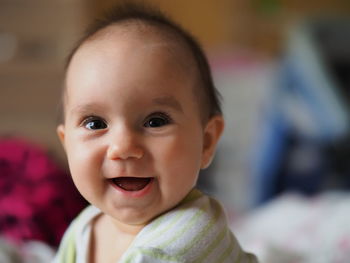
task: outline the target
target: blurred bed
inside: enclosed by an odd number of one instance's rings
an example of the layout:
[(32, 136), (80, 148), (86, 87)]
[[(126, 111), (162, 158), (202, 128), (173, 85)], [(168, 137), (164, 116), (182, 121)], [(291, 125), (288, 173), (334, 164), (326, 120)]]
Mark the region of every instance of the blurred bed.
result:
[(350, 110), (350, 19), (329, 17), (307, 21), (291, 29), (288, 40), (285, 55), (281, 61), (275, 75), (276, 85), (270, 94), (270, 98), (266, 101), (259, 128), (256, 132), (252, 151), (245, 172), (253, 186), (250, 190), (246, 186), (246, 196), (253, 195), (251, 206), (246, 211), (245, 217), (240, 214), (232, 219), (232, 227), (244, 248), (255, 253), (263, 263), (327, 263), (331, 262), (344, 263), (349, 262), (350, 254)]

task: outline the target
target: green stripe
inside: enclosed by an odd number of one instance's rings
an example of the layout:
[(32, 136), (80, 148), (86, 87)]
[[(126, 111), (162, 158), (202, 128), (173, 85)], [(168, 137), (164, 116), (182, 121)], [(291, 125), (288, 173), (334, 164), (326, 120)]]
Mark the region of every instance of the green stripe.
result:
[(163, 260), (167, 262), (179, 262), (179, 259), (173, 256), (168, 255), (161, 252), (153, 249), (137, 248), (138, 249), (132, 252), (128, 257), (125, 262), (128, 263), (132, 262), (132, 261), (136, 256), (137, 253), (141, 253), (141, 255), (146, 255), (153, 258), (157, 260)]
[(143, 244), (147, 245), (150, 241), (157, 238), (162, 235), (171, 228), (177, 223), (178, 223), (185, 212), (185, 210), (184, 210), (180, 212), (174, 217), (173, 217), (169, 223), (162, 231), (158, 230), (157, 232), (153, 232), (154, 234), (150, 236), (144, 241), (143, 240)]
[(160, 216), (154, 219), (154, 220), (150, 222), (149, 226), (147, 228), (147, 232), (153, 232), (162, 222), (163, 224), (163, 222), (166, 218), (162, 216)]
[(215, 212), (214, 217), (210, 220), (206, 226), (199, 231), (189, 244), (180, 251), (178, 253), (179, 255), (183, 255), (187, 253), (200, 239), (207, 235), (209, 230), (215, 225), (220, 217), (221, 213), (221, 208), (218, 203), (217, 204), (214, 200), (212, 201), (215, 202), (214, 208), (215, 206)]
[(211, 254), (214, 250), (219, 244), (223, 239), (227, 233), (227, 227), (225, 226), (222, 230), (217, 236), (215, 239), (205, 251), (200, 257), (196, 259), (193, 263), (198, 263), (203, 262), (203, 260), (207, 258), (209, 254)]
[[(189, 193), (180, 203), (177, 207), (185, 205), (197, 199), (203, 195), (199, 190), (195, 189), (194, 189), (189, 192)], [(160, 215), (150, 223), (150, 227), (149, 225), (148, 230), (150, 232), (156, 229), (156, 228), (167, 218), (161, 215)]]
[(246, 253), (247, 257), (248, 255), (249, 261), (250, 262), (257, 262), (256, 256), (250, 253)]
[(241, 249), (239, 249), (239, 251), (237, 252), (239, 252), (237, 257), (235, 261), (235, 263), (240, 263), (242, 258), (242, 254), (243, 254)]
[[(227, 258), (232, 252), (234, 248), (234, 245), (235, 243), (231, 232), (229, 236), (230, 240), (229, 245), (228, 247), (216, 262), (217, 263), (224, 262)], [(238, 255), (235, 261), (235, 263), (238, 262), (240, 262), (241, 254), (241, 249), (238, 249)]]
[(74, 263), (76, 258), (75, 239), (75, 235), (73, 229), (71, 229), (71, 231), (67, 233), (67, 235), (64, 239), (62, 244), (62, 248), (60, 248), (58, 254), (59, 262), (72, 263)]
[(159, 247), (163, 249), (180, 237), (185, 232), (195, 224), (198, 219), (207, 209), (208, 203), (206, 202), (192, 217), (186, 225), (180, 231), (176, 232), (176, 235), (175, 235), (166, 242), (162, 243), (163, 244)]
[(193, 201), (197, 199), (202, 196), (204, 195), (199, 191), (200, 190), (194, 188), (194, 189), (191, 190), (187, 195), (179, 204), (179, 206), (181, 206), (188, 203)]
[[(203, 195), (199, 190), (193, 189), (185, 198), (181, 203), (182, 205), (176, 209), (180, 210), (179, 211), (176, 215), (175, 217), (171, 218), (170, 222), (166, 225), (166, 227), (161, 230), (155, 231), (153, 235), (150, 236), (142, 243), (147, 245), (151, 240), (156, 239), (160, 236), (163, 235), (176, 224), (178, 223), (184, 214), (187, 210), (188, 206), (192, 206), (191, 202), (197, 199)], [(150, 233), (154, 230), (166, 219), (166, 215), (159, 217), (149, 225), (149, 229), (146, 231)]]
[(76, 229), (80, 224), (80, 222), (84, 216), (88, 208), (84, 208), (79, 214), (71, 223), (61, 242), (62, 249), (60, 246), (58, 253), (58, 256), (60, 260), (59, 262), (70, 263), (75, 263), (76, 259)]
[(69, 240), (69, 243), (67, 249), (65, 258), (64, 262), (67, 263), (74, 263), (76, 258), (75, 242), (74, 238), (71, 238), (71, 240)]

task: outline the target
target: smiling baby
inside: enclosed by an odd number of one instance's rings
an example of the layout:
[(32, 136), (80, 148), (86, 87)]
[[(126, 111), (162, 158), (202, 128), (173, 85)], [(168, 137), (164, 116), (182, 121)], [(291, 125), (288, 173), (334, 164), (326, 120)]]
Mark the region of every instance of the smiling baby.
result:
[(132, 4), (113, 8), (104, 18), (94, 23), (69, 56), (63, 93), (63, 117), (57, 131), (66, 153), (73, 181), (79, 191), (91, 205), (76, 218), (66, 232), (54, 262), (98, 262), (256, 262), (255, 257), (242, 250), (227, 225), (223, 209), (217, 201), (195, 189), (199, 171), (208, 167), (213, 157), (216, 146), (224, 127), (217, 91), (214, 87), (206, 57), (197, 42), (186, 32), (159, 12), (143, 6)]

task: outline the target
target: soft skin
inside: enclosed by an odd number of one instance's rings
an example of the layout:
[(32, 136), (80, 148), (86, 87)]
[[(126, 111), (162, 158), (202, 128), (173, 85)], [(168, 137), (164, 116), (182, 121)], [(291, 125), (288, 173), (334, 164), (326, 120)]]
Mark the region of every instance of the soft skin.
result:
[[(185, 68), (187, 58), (168, 41), (160, 38), (155, 34), (138, 30), (125, 31), (120, 26), (114, 26), (108, 29), (109, 33), (86, 42), (76, 52), (67, 71), (65, 98), (65, 121), (57, 129), (59, 137), (65, 149), (73, 180), (81, 194), (92, 204), (101, 209), (117, 228), (135, 227), (140, 229), (156, 216), (176, 206), (196, 184), (199, 170), (208, 166), (224, 126), (222, 116), (215, 116), (203, 124), (196, 96), (194, 90), (197, 83), (195, 71), (192, 66)], [(153, 181), (148, 190), (140, 195), (127, 194), (115, 189), (108, 179), (116, 177), (152, 177)], [(189, 60), (188, 65), (194, 64)]]

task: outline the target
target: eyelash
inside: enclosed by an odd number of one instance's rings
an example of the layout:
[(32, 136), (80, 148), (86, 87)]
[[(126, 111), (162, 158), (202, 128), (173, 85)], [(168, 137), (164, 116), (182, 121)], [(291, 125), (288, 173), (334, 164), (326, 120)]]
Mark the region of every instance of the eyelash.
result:
[[(144, 127), (149, 128), (157, 128), (171, 124), (173, 121), (171, 117), (167, 113), (163, 112), (157, 112), (150, 114), (146, 119), (146, 120), (143, 125)], [(151, 125), (150, 122), (153, 119), (157, 119), (162, 121), (164, 122), (160, 125), (156, 125), (156, 127), (152, 127), (152, 123)]]
[[(173, 121), (171, 117), (167, 113), (163, 112), (156, 112), (151, 114), (147, 117), (145, 122), (143, 123), (143, 127), (150, 128), (159, 128), (170, 124), (174, 122)], [(105, 129), (108, 127), (107, 123), (103, 118), (96, 116), (86, 116), (88, 117), (84, 117), (82, 122), (80, 126), (81, 126), (89, 130), (100, 130)], [(100, 126), (95, 128), (95, 129), (87, 125), (91, 124), (97, 121), (99, 121)], [(152, 119), (154, 122), (156, 118), (158, 122), (151, 123)], [(160, 120), (161, 123), (159, 123)]]
[[(95, 116), (87, 116), (89, 117), (85, 117), (82, 122), (81, 125), (82, 126), (87, 129), (90, 130), (98, 130), (107, 128), (108, 125), (107, 124), (105, 120), (99, 117)], [(95, 129), (94, 129), (90, 127), (88, 127), (88, 124), (93, 122), (96, 121), (100, 121), (103, 125), (102, 127), (98, 127)]]

